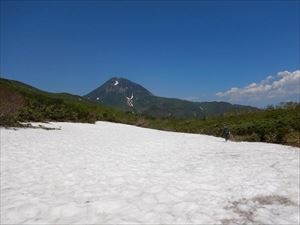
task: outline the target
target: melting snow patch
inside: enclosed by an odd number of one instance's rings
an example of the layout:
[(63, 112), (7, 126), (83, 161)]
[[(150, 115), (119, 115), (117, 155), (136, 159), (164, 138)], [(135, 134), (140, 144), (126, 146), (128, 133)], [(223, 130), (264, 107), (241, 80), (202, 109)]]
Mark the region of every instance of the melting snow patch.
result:
[(133, 107), (133, 92), (132, 95), (129, 99), (129, 97), (126, 97), (128, 106), (131, 107)]

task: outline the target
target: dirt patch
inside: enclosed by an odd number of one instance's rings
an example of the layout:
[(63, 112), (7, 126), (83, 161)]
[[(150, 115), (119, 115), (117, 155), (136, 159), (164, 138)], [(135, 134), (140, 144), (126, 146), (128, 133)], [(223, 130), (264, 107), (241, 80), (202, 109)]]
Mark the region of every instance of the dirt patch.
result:
[(18, 110), (24, 106), (25, 106), (25, 100), (23, 96), (22, 95), (8, 89), (9, 88), (3, 87), (1, 85), (0, 92), (0, 115), (4, 115), (13, 114), (17, 112)]
[(224, 208), (234, 213), (235, 217), (228, 219), (228, 218), (221, 220), (222, 225), (229, 225), (238, 224), (242, 225), (251, 224), (263, 224), (262, 222), (257, 220), (256, 217), (256, 213), (259, 208), (263, 208), (266, 206), (274, 205), (287, 206), (297, 206), (297, 204), (291, 201), (291, 200), (284, 196), (274, 195), (269, 195), (265, 196), (261, 195), (250, 199), (243, 198), (239, 200), (231, 202), (225, 207)]
[(257, 202), (261, 205), (271, 205), (275, 204), (288, 206), (292, 205), (296, 205), (296, 204), (286, 197), (282, 196), (274, 195), (271, 195), (267, 196), (258, 196), (254, 198), (252, 198), (252, 201)]
[(37, 129), (52, 130), (61, 130), (61, 127), (57, 128), (51, 127), (49, 127), (42, 125), (33, 126), (32, 124), (28, 123), (23, 123), (22, 126), (23, 124), (23, 128), (30, 128)]

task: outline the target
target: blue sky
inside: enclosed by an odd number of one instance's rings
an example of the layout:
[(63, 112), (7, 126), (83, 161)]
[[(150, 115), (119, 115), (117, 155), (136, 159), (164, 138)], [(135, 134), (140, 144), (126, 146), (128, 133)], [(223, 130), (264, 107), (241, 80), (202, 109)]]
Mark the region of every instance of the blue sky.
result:
[[(41, 89), (53, 92), (68, 92), (81, 95), (86, 94), (113, 76), (124, 77), (141, 84), (155, 94), (160, 96), (181, 98), (195, 100), (221, 100), (260, 106), (286, 100), (299, 100), (300, 79), (298, 74), (300, 57), (299, 38), (299, 1), (275, 1), (266, 1), (63, 1), (1, 1), (1, 75), (6, 78), (19, 80), (28, 83)], [(270, 74), (273, 78), (265, 82)], [(257, 89), (260, 95), (253, 95)], [(288, 93), (283, 90), (295, 89)], [(286, 71), (284, 76), (280, 75), (282, 71)]]

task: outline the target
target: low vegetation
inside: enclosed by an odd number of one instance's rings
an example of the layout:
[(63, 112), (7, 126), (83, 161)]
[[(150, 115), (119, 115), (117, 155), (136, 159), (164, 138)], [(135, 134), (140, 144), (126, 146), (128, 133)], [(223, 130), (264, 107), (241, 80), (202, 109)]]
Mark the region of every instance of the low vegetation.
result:
[(202, 120), (185, 120), (163, 119), (152, 119), (150, 127), (175, 131), (194, 133), (199, 133), (217, 136), (222, 136), (222, 131), (225, 125), (229, 127), (231, 134), (231, 140), (240, 141), (251, 141), (287, 144), (300, 147), (300, 104), (292, 103), (287, 103), (274, 107), (270, 107), (264, 110), (255, 112), (249, 112), (233, 113), (222, 116), (221, 117), (209, 118)]
[(4, 79), (0, 79), (0, 126), (5, 127), (11, 127), (24, 126), (18, 122), (39, 121), (59, 121), (80, 122), (93, 123), (99, 120), (123, 123), (152, 128), (171, 131), (206, 134), (217, 136), (221, 136), (224, 125), (228, 126), (231, 132), (231, 139), (237, 141), (256, 141), (285, 144), (292, 145), (300, 147), (299, 139), (300, 131), (300, 104), (292, 103), (283, 104), (275, 107), (271, 106), (264, 110), (248, 112), (236, 112), (217, 117), (213, 117), (202, 119), (189, 119), (161, 118), (150, 117), (130, 112), (126, 113), (120, 110), (89, 101), (81, 97), (64, 93), (56, 94), (45, 92), (19, 82)]

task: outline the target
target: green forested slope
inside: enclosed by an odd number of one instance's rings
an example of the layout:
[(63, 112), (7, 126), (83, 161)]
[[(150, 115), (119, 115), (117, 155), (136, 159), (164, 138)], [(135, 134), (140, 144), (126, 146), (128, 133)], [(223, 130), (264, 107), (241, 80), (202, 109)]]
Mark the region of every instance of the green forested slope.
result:
[(203, 119), (180, 119), (171, 117), (163, 118), (157, 118), (135, 113), (125, 113), (118, 109), (105, 106), (85, 99), (79, 96), (62, 93), (57, 94), (45, 92), (20, 82), (4, 79), (0, 79), (0, 126), (22, 126), (17, 122), (36, 121), (59, 121), (82, 122), (93, 123), (98, 120), (124, 123), (129, 124), (157, 129), (181, 132), (197, 133), (220, 136), (224, 125), (228, 126), (232, 134), (231, 139), (237, 141), (258, 141), (293, 145), (299, 147), (300, 121), (300, 105), (295, 103), (289, 103), (283, 104), (277, 107), (271, 107), (265, 110), (245, 112), (235, 112), (221, 116), (211, 117)]

